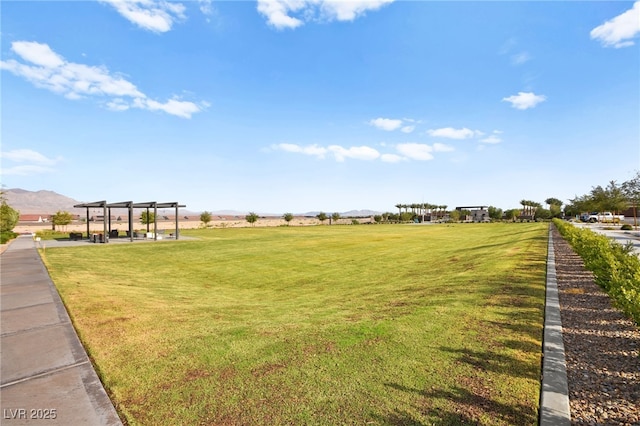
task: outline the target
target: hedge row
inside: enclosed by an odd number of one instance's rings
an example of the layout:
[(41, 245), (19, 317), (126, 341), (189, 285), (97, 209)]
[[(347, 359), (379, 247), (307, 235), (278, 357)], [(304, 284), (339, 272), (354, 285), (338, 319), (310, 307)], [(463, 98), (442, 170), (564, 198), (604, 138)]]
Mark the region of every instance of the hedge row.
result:
[(582, 258), (586, 268), (593, 272), (597, 283), (611, 296), (615, 304), (634, 320), (636, 324), (640, 324), (640, 258), (631, 251), (631, 246), (622, 246), (603, 235), (597, 234), (587, 229), (581, 229), (561, 220), (555, 219), (554, 223), (561, 234)]

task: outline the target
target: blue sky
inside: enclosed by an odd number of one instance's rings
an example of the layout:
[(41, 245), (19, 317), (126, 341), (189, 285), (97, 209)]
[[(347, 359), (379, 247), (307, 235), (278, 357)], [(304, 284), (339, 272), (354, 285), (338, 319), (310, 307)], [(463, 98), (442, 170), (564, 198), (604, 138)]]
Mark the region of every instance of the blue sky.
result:
[(1, 57), (2, 183), (3, 187), (55, 191), (81, 201), (180, 201), (193, 211), (230, 209), (271, 213), (365, 209), (394, 212), (396, 203), (429, 203), (449, 206), (491, 205), (505, 209), (518, 207), (521, 199), (543, 202), (551, 196), (565, 201), (611, 180), (628, 181), (640, 167), (640, 2), (481, 2), (276, 0), (270, 1), (3, 1), (1, 5)]

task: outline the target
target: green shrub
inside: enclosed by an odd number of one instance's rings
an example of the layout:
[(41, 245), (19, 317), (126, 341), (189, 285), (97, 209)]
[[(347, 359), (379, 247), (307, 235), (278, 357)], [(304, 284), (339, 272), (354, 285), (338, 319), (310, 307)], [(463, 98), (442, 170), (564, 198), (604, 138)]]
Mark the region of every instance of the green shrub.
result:
[(17, 224), (19, 220), (19, 212), (11, 207), (6, 202), (2, 197), (0, 192), (0, 232), (3, 233), (7, 232), (11, 232)]
[(562, 235), (582, 258), (586, 268), (594, 273), (596, 283), (602, 287), (612, 298), (617, 306), (638, 324), (640, 324), (640, 258), (633, 253), (631, 244), (623, 246), (602, 235), (597, 234), (587, 229), (579, 229), (570, 224), (556, 219), (554, 223)]
[(43, 240), (49, 240), (67, 238), (69, 237), (69, 233), (60, 231), (50, 230), (46, 229), (48, 230), (38, 230), (36, 233), (36, 237), (40, 237), (42, 241)]
[(633, 228), (632, 225), (628, 224), (623, 224), (625, 225), (622, 225), (620, 229), (625, 231), (629, 231), (634, 229)]
[(4, 232), (0, 232), (0, 244), (4, 244), (11, 240), (17, 238), (18, 234), (12, 231), (2, 231)]

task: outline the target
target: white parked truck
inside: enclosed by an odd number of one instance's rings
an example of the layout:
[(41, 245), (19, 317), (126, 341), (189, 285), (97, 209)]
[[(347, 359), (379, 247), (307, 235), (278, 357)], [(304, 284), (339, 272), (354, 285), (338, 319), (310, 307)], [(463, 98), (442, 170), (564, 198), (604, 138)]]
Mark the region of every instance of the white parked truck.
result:
[(579, 218), (584, 222), (597, 223), (595, 222), (608, 223), (618, 223), (624, 220), (624, 215), (614, 215), (610, 212), (594, 212), (590, 213), (583, 213)]

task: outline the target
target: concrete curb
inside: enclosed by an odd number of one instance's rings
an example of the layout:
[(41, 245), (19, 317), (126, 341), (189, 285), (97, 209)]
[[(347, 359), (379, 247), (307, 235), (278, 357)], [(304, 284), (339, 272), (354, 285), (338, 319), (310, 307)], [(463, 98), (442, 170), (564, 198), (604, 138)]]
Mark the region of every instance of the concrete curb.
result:
[(550, 228), (549, 233), (548, 248), (547, 271), (545, 312), (543, 347), (542, 383), (541, 388), (539, 425), (544, 426), (562, 426), (571, 424), (566, 368), (558, 292), (555, 263), (555, 256), (552, 233)]

